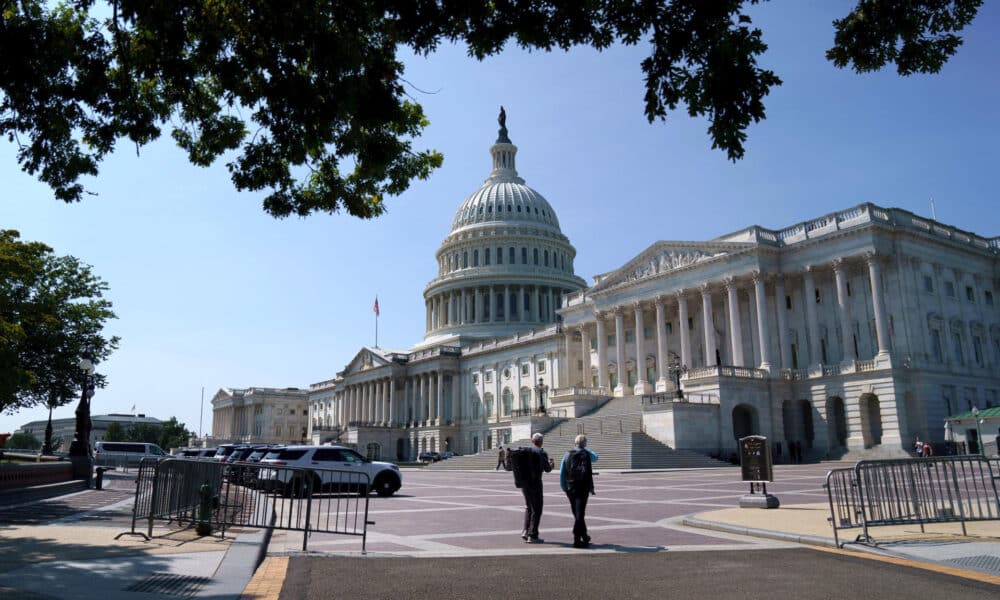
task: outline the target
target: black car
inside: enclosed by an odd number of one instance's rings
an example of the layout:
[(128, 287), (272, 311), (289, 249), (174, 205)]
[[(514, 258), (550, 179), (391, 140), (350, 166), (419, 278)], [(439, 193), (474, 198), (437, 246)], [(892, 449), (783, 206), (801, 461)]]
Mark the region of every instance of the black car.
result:
[(440, 453), (431, 451), (427, 451), (419, 453), (418, 458), (418, 462), (428, 462), (426, 463), (436, 462), (442, 460), (442, 457)]

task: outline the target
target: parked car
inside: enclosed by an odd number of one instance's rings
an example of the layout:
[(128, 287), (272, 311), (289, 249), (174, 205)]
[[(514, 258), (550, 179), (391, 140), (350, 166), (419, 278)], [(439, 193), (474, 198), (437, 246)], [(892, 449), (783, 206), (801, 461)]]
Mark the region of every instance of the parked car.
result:
[[(401, 474), (396, 464), (368, 460), (353, 449), (339, 446), (289, 446), (268, 453), (260, 462), (262, 467), (271, 466), (260, 470), (258, 485), (264, 488), (283, 492), (287, 495), (300, 496), (307, 482), (302, 478), (306, 476), (302, 471), (287, 467), (299, 467), (313, 469), (311, 485), (314, 491), (339, 490), (341, 485), (348, 485), (350, 490), (365, 494), (373, 490), (380, 496), (390, 496), (400, 489), (402, 482)], [(350, 474), (367, 474), (368, 487), (359, 487), (354, 484), (363, 479)]]
[(440, 453), (431, 451), (427, 451), (419, 453), (418, 458), (418, 462), (424, 462), (428, 463), (435, 462), (442, 460), (442, 456)]
[(118, 442), (98, 441), (95, 445), (94, 457), (96, 466), (137, 466), (143, 458), (152, 457), (162, 459), (169, 458), (168, 454), (155, 444), (134, 442)]
[(440, 454), (441, 458), (441, 460), (445, 460), (459, 455), (457, 453), (450, 451), (445, 451)]

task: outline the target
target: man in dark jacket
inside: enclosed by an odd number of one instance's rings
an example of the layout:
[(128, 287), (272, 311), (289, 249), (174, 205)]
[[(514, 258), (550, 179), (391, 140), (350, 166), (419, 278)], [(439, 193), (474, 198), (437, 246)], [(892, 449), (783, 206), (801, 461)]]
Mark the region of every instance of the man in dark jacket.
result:
[(522, 533), (522, 539), (527, 543), (541, 543), (545, 540), (539, 539), (539, 523), (543, 508), (542, 472), (551, 472), (554, 465), (542, 447), (544, 438), (541, 433), (534, 433), (531, 438), (533, 445), (530, 449), (536, 461), (537, 466), (531, 476), (521, 482), (521, 490), (525, 500), (526, 508), (524, 518), (524, 527)]
[[(590, 495), (594, 494), (592, 463), (598, 460), (598, 455), (586, 447), (587, 443), (586, 436), (581, 434), (575, 437), (575, 447), (564, 455), (560, 467), (560, 487), (566, 493), (569, 500), (574, 518), (573, 535), (575, 548), (588, 548), (591, 539), (588, 533), (585, 521), (586, 506)], [(578, 464), (583, 466), (583, 473), (579, 472)]]

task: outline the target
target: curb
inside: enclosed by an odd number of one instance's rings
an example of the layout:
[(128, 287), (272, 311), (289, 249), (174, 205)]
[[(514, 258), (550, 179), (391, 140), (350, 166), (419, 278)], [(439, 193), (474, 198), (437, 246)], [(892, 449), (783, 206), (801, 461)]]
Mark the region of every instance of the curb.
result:
[(817, 536), (796, 534), (735, 525), (713, 522), (691, 517), (686, 517), (680, 522), (687, 526), (742, 535), (810, 545), (837, 548), (837, 546), (832, 538), (826, 538)]

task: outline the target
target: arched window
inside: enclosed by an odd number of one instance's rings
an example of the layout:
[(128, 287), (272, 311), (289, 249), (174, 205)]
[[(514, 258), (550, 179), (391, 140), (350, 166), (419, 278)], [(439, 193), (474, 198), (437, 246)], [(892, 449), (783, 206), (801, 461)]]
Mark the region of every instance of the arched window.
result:
[(544, 250), (544, 266), (547, 267), (549, 266), (549, 252), (546, 248), (546, 250)]
[(484, 251), (484, 265), (490, 265), (491, 263), (491, 249), (487, 247)]
[(522, 246), (521, 251), (521, 260), (522, 264), (526, 264), (528, 263), (527, 254), (527, 248)]
[(478, 267), (479, 265), (479, 252), (476, 248), (473, 252), (473, 267)]
[(526, 387), (522, 387), (520, 390), (520, 408), (522, 411), (526, 411), (530, 410), (531, 406), (531, 392), (530, 388)]
[(496, 251), (496, 261), (498, 265), (503, 263), (503, 253), (502, 248), (497, 248)]
[(503, 415), (508, 417), (511, 413), (512, 407), (512, 393), (510, 388), (505, 387), (502, 392), (503, 408)]
[(533, 251), (533, 264), (538, 266), (539, 262), (539, 255), (538, 248), (534, 248)]
[(514, 264), (515, 262), (515, 250), (514, 246), (509, 248), (508, 259), (508, 263), (510, 264)]
[(463, 254), (462, 264), (462, 268), (467, 268), (468, 266), (468, 253), (466, 250)]
[(485, 416), (490, 419), (493, 415), (493, 397), (492, 393), (486, 393), (484, 396), (485, 412)]

